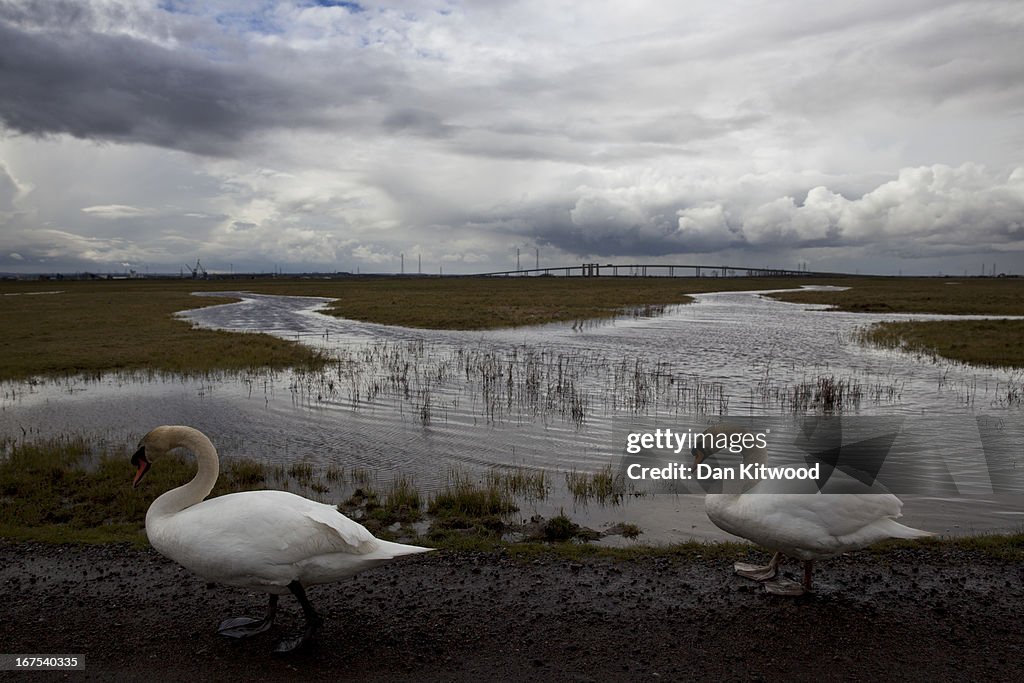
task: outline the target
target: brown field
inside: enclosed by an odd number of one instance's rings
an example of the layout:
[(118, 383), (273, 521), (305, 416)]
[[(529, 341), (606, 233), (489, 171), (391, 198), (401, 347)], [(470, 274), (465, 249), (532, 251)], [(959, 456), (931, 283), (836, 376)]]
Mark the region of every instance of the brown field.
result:
[[(650, 311), (664, 305), (687, 303), (694, 292), (787, 288), (808, 284), (831, 284), (851, 287), (844, 292), (803, 292), (775, 295), (786, 301), (833, 304), (844, 310), (866, 312), (917, 312), (963, 314), (1024, 315), (1024, 279), (864, 278), (830, 279), (798, 278), (430, 278), (365, 277), (334, 280), (298, 279), (175, 280), (0, 282), (0, 317), (4, 322), (0, 343), (0, 380), (96, 373), (121, 370), (196, 374), (252, 368), (318, 365), (324, 360), (303, 345), (258, 334), (245, 335), (196, 329), (172, 316), (175, 312), (225, 302), (191, 296), (191, 292), (245, 290), (263, 293), (336, 297), (327, 313), (377, 323), (436, 329), (485, 329), (611, 317), (631, 310)], [(906, 333), (906, 345), (968, 362), (1024, 365), (1018, 327), (1002, 321), (979, 327), (961, 323), (910, 323), (891, 323), (876, 341), (896, 346)], [(973, 351), (977, 346), (996, 348), (999, 352)], [(29, 295), (56, 291), (60, 294)]]

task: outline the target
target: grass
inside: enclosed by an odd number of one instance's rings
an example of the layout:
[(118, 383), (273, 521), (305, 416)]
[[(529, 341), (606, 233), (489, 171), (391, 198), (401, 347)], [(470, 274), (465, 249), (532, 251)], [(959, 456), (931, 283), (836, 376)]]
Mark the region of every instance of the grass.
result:
[[(606, 318), (634, 311), (656, 313), (665, 305), (688, 303), (690, 293), (785, 288), (811, 284), (832, 284), (852, 287), (845, 292), (804, 292), (775, 295), (786, 301), (834, 304), (846, 311), (1024, 315), (1024, 279), (1014, 278), (644, 278), (575, 278), (553, 277), (517, 278), (406, 278), (368, 277), (333, 280), (273, 279), (207, 281), (169, 280), (0, 282), (0, 318), (5, 322), (0, 339), (0, 381), (40, 376), (87, 375), (115, 371), (197, 374), (243, 371), (254, 368), (321, 367), (325, 360), (318, 352), (300, 344), (261, 334), (244, 334), (195, 329), (172, 315), (177, 311), (224, 303), (224, 299), (191, 297), (191, 292), (245, 290), (268, 294), (320, 296), (338, 298), (325, 312), (363, 321), (422, 328), (470, 330)], [(27, 294), (56, 291), (61, 293), (34, 297)]]
[(622, 473), (616, 473), (611, 465), (607, 465), (600, 470), (594, 473), (579, 472), (575, 470), (564, 473), (567, 488), (577, 503), (585, 503), (592, 499), (601, 504), (619, 504), (628, 491), (627, 481)]
[(439, 278), (422, 280), (385, 279), (353, 282), (346, 287), (344, 297), (331, 304), (325, 312), (343, 317), (392, 325), (420, 328), (473, 330), (564, 322), (613, 317), (633, 308), (659, 304), (688, 304), (687, 288), (676, 281), (654, 279), (610, 278), (589, 279), (579, 278)]
[(1024, 368), (1024, 320), (984, 320), (906, 321), (877, 323), (860, 332), (857, 338), (862, 342), (885, 348), (892, 348), (933, 357), (937, 356), (975, 365)]
[(429, 500), (428, 513), (436, 517), (445, 518), (472, 518), (483, 519), (500, 516), (515, 512), (518, 508), (510, 491), (502, 485), (499, 480), (489, 476), (483, 483), (477, 483), (468, 473), (453, 470), (449, 475), (448, 485)]
[(408, 523), (417, 521), (421, 518), (423, 501), (412, 480), (401, 474), (390, 486), (385, 495), (383, 507), (395, 521)]
[(843, 311), (874, 313), (928, 313), (958, 315), (974, 314), (981, 315), (1024, 315), (1024, 278), (898, 278), (881, 277), (873, 278), (830, 279), (827, 283), (850, 288), (843, 291), (812, 291), (777, 293), (770, 296), (780, 300), (799, 303), (830, 304)]
[[(196, 329), (173, 315), (179, 311), (226, 303), (231, 299), (194, 297), (192, 291), (251, 291), (255, 293), (333, 297), (339, 299), (325, 312), (363, 321), (435, 329), (483, 329), (609, 317), (633, 310), (657, 310), (659, 305), (690, 302), (689, 293), (719, 289), (743, 289), (792, 286), (792, 280), (752, 278), (723, 279), (643, 278), (371, 278), (331, 280), (291, 279), (213, 280), (41, 281), (0, 283), (0, 318), (5, 322), (0, 339), (0, 380), (17, 380), (40, 376), (87, 375), (113, 371), (173, 373), (191, 375), (258, 368), (321, 367), (325, 359), (307, 346), (262, 334), (242, 334)], [(41, 292), (60, 292), (55, 294), (31, 296)]]
[[(243, 334), (195, 329), (189, 323), (172, 317), (178, 311), (221, 303), (225, 300), (194, 297), (189, 292), (205, 288), (202, 284), (171, 281), (3, 283), (0, 287), (0, 319), (4, 320), (0, 343), (0, 380), (25, 379), (35, 376), (91, 375), (111, 371), (134, 371), (199, 375), (213, 372), (296, 366), (320, 367), (324, 360), (318, 352), (306, 346), (261, 334)], [(28, 296), (28, 292), (62, 290), (60, 294)]]
[[(788, 302), (830, 304), (843, 311), (872, 313), (925, 313), (959, 315), (1024, 315), (1024, 278), (865, 278), (847, 281), (834, 281), (838, 285), (849, 286), (848, 290), (837, 292), (792, 292), (771, 295)], [(861, 342), (973, 364), (1006, 367), (1024, 367), (1024, 346), (1019, 342), (1024, 336), (1024, 321), (1002, 320), (947, 321), (882, 322), (861, 333)]]
[[(14, 443), (8, 440), (0, 452), (0, 537), (58, 542), (101, 542), (128, 541), (145, 544), (143, 529), (144, 517), (150, 503), (157, 495), (190, 479), (195, 472), (191, 458), (172, 454), (162, 459), (150, 471), (137, 490), (129, 486), (135, 471), (129, 461), (130, 454), (124, 449), (96, 450), (82, 438), (58, 438), (38, 443)], [(267, 478), (260, 463), (240, 459), (227, 462), (212, 494), (217, 495), (262, 487)]]
[(500, 471), (493, 470), (488, 473), (488, 480), (494, 485), (503, 489), (512, 496), (522, 498), (528, 501), (537, 501), (544, 500), (550, 491), (551, 485), (548, 474), (543, 470), (533, 470), (518, 467)]
[[(157, 495), (190, 479), (195, 471), (191, 457), (170, 454), (157, 462), (137, 490), (129, 486), (134, 472), (126, 449), (97, 449), (81, 438), (59, 438), (33, 443), (0, 440), (0, 537), (11, 540), (62, 543), (100, 543), (129, 542), (145, 546), (144, 517), (149, 505)], [(500, 518), (516, 510), (513, 499), (494, 478), (477, 482), (461, 472), (453, 472), (448, 487), (429, 500), (428, 509), (438, 517), (429, 535), (414, 542), (451, 550), (486, 551), (500, 550), (523, 560), (545, 555), (574, 560), (596, 557), (630, 560), (645, 557), (659, 557), (690, 561), (742, 559), (755, 550), (748, 543), (692, 542), (662, 546), (635, 544), (623, 549), (581, 543), (556, 542), (593, 536), (562, 514), (545, 521), (541, 537), (557, 543), (531, 541), (514, 543), (502, 541)], [(960, 549), (1011, 562), (1024, 562), (1024, 532), (1005, 535), (990, 534), (952, 539), (923, 539), (879, 544), (872, 553), (905, 548)], [(384, 494), (360, 490), (361, 503), (380, 524), (418, 519), (424, 501), (411, 481), (399, 476)], [(252, 489), (254, 483), (276, 476), (271, 468), (243, 459), (230, 459), (226, 463), (212, 496)], [(640, 533), (636, 525), (622, 524), (621, 535), (634, 538)]]

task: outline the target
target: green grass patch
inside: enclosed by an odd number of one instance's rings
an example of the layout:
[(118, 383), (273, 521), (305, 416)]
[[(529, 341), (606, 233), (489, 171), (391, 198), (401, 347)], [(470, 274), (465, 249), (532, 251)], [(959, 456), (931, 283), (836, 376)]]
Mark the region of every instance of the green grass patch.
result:
[[(261, 334), (244, 334), (198, 329), (172, 315), (178, 311), (225, 303), (225, 300), (190, 296), (191, 291), (210, 289), (204, 282), (148, 281), (87, 282), (0, 283), (0, 319), (4, 320), (0, 344), (0, 380), (25, 379), (35, 376), (91, 375), (113, 371), (130, 371), (200, 375), (218, 372), (297, 366), (322, 367), (324, 360), (318, 352), (306, 346)], [(57, 291), (61, 293), (41, 296), (25, 296), (32, 291)]]
[(477, 482), (468, 474), (458, 471), (454, 471), (449, 474), (448, 485), (428, 500), (428, 512), (431, 516), (453, 518), (457, 517), (472, 518), (484, 518), (503, 515), (515, 512), (518, 508), (511, 493), (497, 482), (494, 478), (488, 478), (482, 482)]
[[(112, 542), (126, 540), (142, 544), (145, 515), (151, 502), (163, 492), (187, 482), (195, 475), (195, 465), (191, 457), (172, 453), (155, 464), (137, 490), (131, 487), (134, 470), (129, 461), (130, 455), (125, 449), (95, 450), (82, 438), (58, 438), (35, 443), (5, 443), (0, 459), (0, 536), (25, 540), (40, 540), (58, 542)], [(268, 478), (261, 464), (247, 460), (228, 460), (213, 492), (214, 496), (257, 487)]]
[[(130, 487), (134, 471), (126, 448), (96, 448), (81, 438), (57, 438), (31, 443), (0, 440), (0, 537), (15, 540), (66, 543), (109, 543), (125, 541), (145, 545), (144, 518), (150, 504), (159, 495), (190, 480), (196, 472), (193, 458), (174, 452), (156, 462), (138, 490)], [(626, 548), (614, 548), (585, 543), (503, 542), (506, 516), (517, 510), (514, 498), (491, 478), (479, 482), (460, 472), (453, 472), (448, 486), (429, 500), (428, 509), (434, 520), (428, 535), (413, 542), (456, 551), (504, 551), (515, 557), (528, 558), (546, 555), (575, 560), (596, 557), (630, 560), (645, 557), (666, 557), (688, 562), (741, 559), (758, 550), (746, 543), (694, 542), (664, 546), (636, 544)], [(991, 534), (949, 539), (930, 538), (877, 544), (869, 551), (880, 553), (907, 548), (945, 552), (949, 549), (966, 551), (1007, 562), (1024, 563), (1024, 532), (1006, 535)], [(376, 527), (420, 520), (424, 499), (411, 480), (399, 476), (382, 495), (370, 489), (358, 489), (353, 502)], [(224, 459), (221, 476), (211, 495), (216, 496), (256, 488), (276, 478), (275, 469), (250, 460)], [(578, 538), (584, 530), (563, 513), (545, 522), (540, 537), (552, 542)], [(620, 535), (634, 538), (640, 529), (623, 523)]]
[(520, 498), (530, 501), (538, 501), (546, 499), (551, 487), (550, 477), (545, 470), (533, 470), (522, 468), (514, 468), (509, 470), (492, 470), (488, 472), (488, 487), (493, 486), (501, 489), (516, 498)]
[(1024, 315), (1024, 278), (914, 278), (875, 277), (871, 278), (838, 278), (819, 282), (849, 288), (843, 291), (810, 291), (777, 293), (769, 296), (780, 300), (798, 303), (830, 304), (843, 311), (877, 313), (928, 313), (958, 315)]
[(423, 515), (423, 498), (412, 479), (402, 474), (391, 482), (383, 493), (366, 484), (356, 489), (350, 497), (337, 507), (340, 512), (357, 519), (376, 535), (383, 533), (386, 527), (396, 524), (406, 525), (419, 521)]
[(628, 492), (629, 488), (625, 477), (613, 469), (611, 465), (607, 465), (595, 473), (580, 472), (573, 470), (565, 474), (566, 486), (577, 503), (586, 503), (593, 500), (601, 504), (618, 504)]
[(422, 507), (423, 501), (421, 495), (411, 479), (403, 475), (399, 475), (391, 484), (385, 494), (383, 507), (390, 517), (399, 522), (416, 522), (422, 517)]
[(903, 321), (878, 323), (858, 332), (858, 341), (885, 348), (890, 348), (977, 365), (1024, 368), (1024, 320), (985, 320)]
[[(787, 292), (770, 295), (784, 301), (802, 303), (830, 304), (843, 311), (873, 313), (927, 313), (957, 315), (1024, 315), (1024, 278), (862, 278), (832, 281), (832, 284), (850, 287), (843, 292)], [(873, 326), (859, 335), (862, 342), (889, 348), (896, 348), (971, 364), (1006, 367), (1024, 367), (1024, 346), (1018, 341), (1024, 337), (1024, 320), (943, 320), (884, 322)]]

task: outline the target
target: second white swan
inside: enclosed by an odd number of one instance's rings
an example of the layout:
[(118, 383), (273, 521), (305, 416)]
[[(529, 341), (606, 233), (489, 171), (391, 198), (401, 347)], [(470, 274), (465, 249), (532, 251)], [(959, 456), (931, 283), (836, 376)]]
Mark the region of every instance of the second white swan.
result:
[[(902, 501), (891, 493), (768, 493), (759, 491), (767, 482), (761, 482), (747, 491), (738, 493), (708, 493), (705, 498), (705, 510), (710, 520), (724, 531), (749, 540), (775, 553), (766, 567), (737, 562), (734, 568), (736, 574), (762, 582), (768, 592), (785, 595), (799, 595), (812, 590), (813, 561), (860, 549), (886, 539), (910, 539), (933, 535), (929, 532), (905, 526), (894, 520), (901, 516)], [(784, 554), (803, 561), (804, 574), (802, 584), (777, 578), (779, 562)], [(766, 455), (765, 450), (754, 447), (743, 450), (744, 464), (764, 462)], [(697, 447), (692, 449), (695, 467), (720, 449)], [(723, 424), (709, 429), (704, 433), (729, 435), (746, 430)]]

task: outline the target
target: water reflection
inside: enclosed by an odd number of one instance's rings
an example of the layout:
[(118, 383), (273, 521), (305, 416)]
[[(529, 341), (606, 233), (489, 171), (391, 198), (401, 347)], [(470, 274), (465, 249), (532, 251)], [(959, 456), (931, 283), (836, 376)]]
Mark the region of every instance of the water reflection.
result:
[[(856, 328), (880, 320), (943, 317), (851, 314), (821, 311), (822, 307), (781, 303), (755, 292), (697, 294), (696, 303), (595, 324), (555, 324), (532, 328), (481, 332), (424, 331), (356, 322), (317, 313), (327, 299), (224, 293), (217, 296), (241, 296), (242, 302), (193, 310), (181, 315), (202, 327), (265, 332), (322, 348), (338, 359), (321, 373), (268, 371), (205, 379), (108, 375), (98, 379), (3, 384), (0, 399), (0, 431), (18, 439), (76, 433), (102, 444), (132, 444), (157, 423), (188, 423), (211, 435), (223, 456), (245, 455), (277, 465), (301, 461), (365, 469), (383, 481), (402, 471), (427, 493), (443, 487), (452, 468), (480, 471), (492, 467), (518, 467), (565, 472), (596, 472), (622, 457), (621, 423), (663, 420), (698, 430), (718, 415), (781, 416), (832, 410), (848, 414), (904, 417), (911, 429), (926, 432), (922, 415), (949, 425), (976, 423), (978, 415), (1020, 423), (1021, 406), (1005, 399), (1022, 386), (1021, 373), (933, 363), (896, 352), (862, 347), (852, 339)], [(643, 528), (643, 541), (725, 537), (705, 517), (700, 499), (693, 496), (626, 496), (620, 506), (582, 505), (560, 486), (551, 499), (521, 504), (521, 516), (557, 514), (560, 508), (593, 527), (627, 520)], [(1021, 528), (1024, 506), (1018, 497), (904, 497), (907, 524), (944, 534)], [(973, 448), (978, 444), (929, 444), (925, 433), (921, 457), (928, 457), (928, 448)]]

